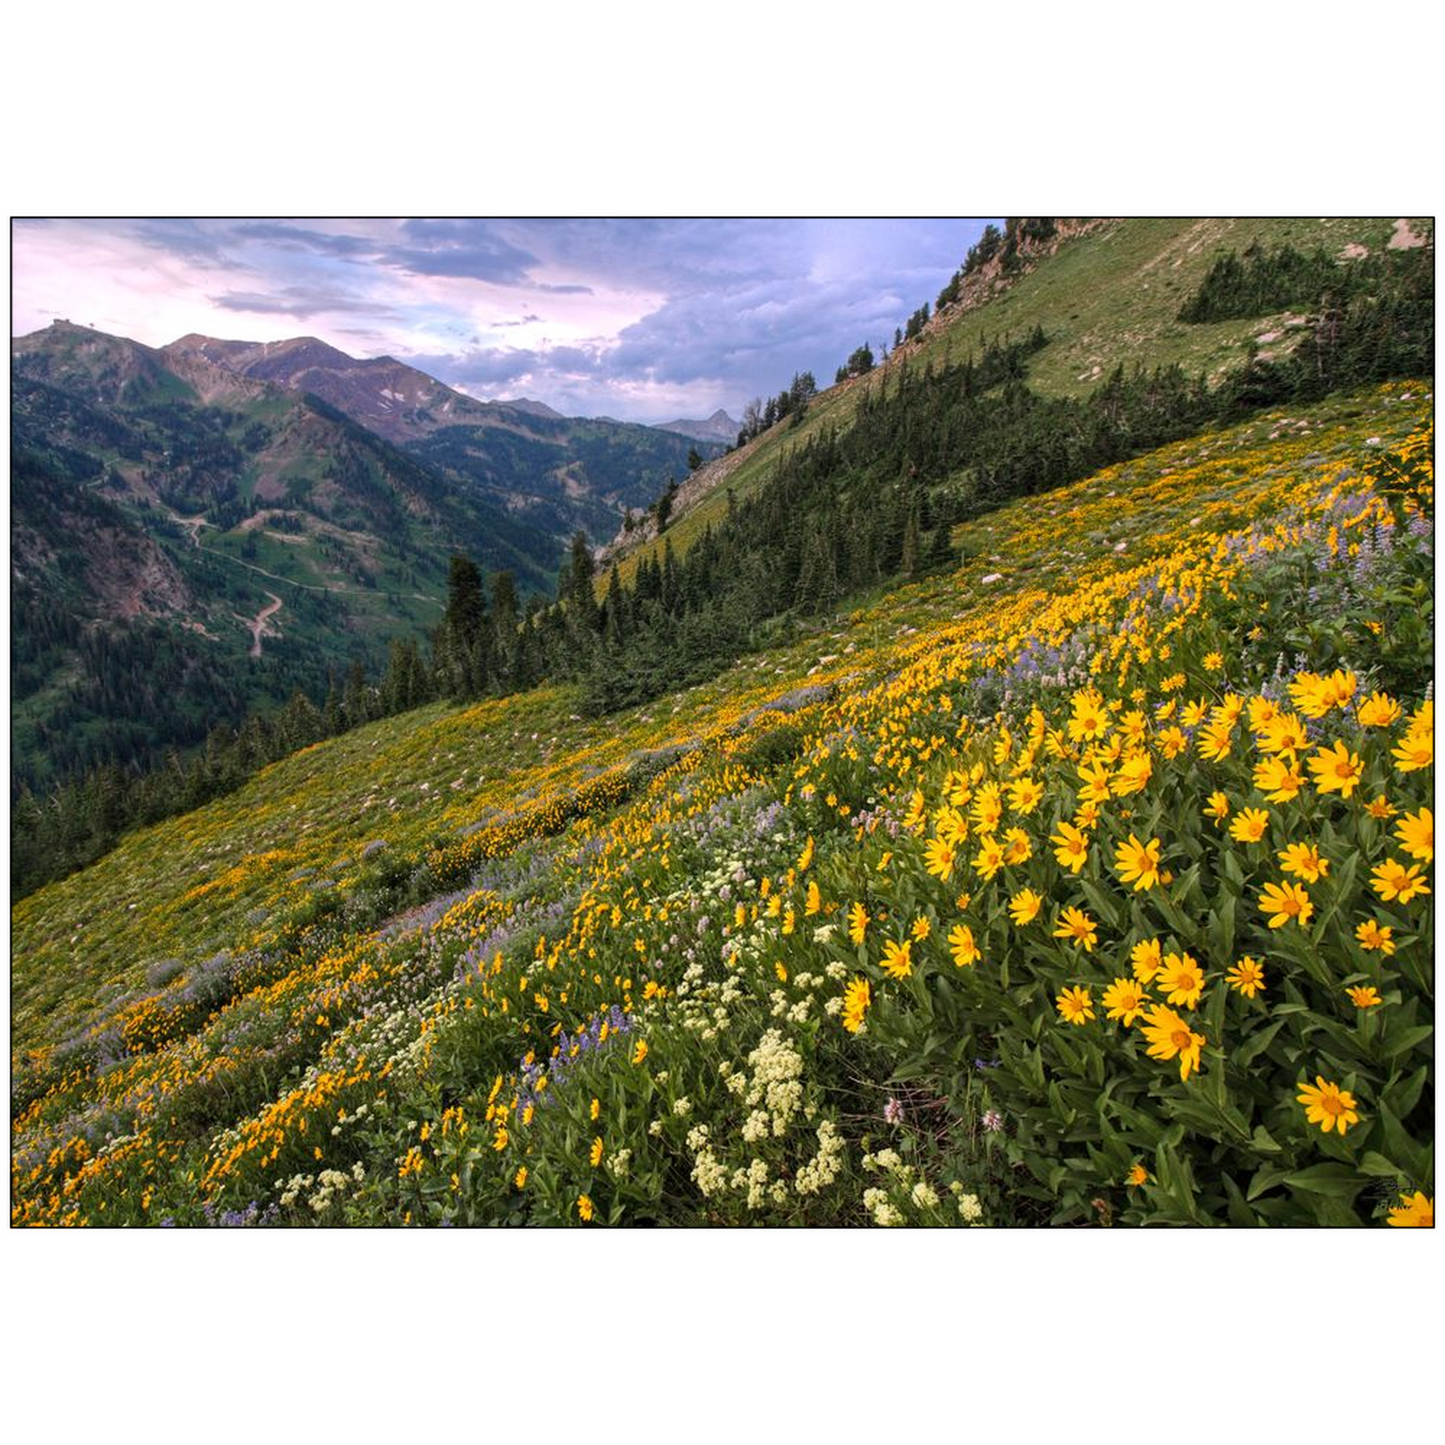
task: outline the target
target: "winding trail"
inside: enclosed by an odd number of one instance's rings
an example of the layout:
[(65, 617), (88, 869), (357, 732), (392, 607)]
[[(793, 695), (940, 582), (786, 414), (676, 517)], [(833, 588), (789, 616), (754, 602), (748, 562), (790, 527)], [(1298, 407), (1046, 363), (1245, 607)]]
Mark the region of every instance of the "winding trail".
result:
[[(215, 548), (207, 546), (200, 541), (200, 528), (216, 525), (199, 516), (187, 518), (167, 509), (172, 520), (190, 529), (191, 542), (194, 547), (222, 560), (276, 582), (303, 590), (321, 593), (337, 593), (377, 597), (382, 594), (375, 588), (332, 586), (305, 583), (274, 573)], [(417, 600), (440, 604), (441, 599), (432, 595), (416, 592), (408, 594), (397, 594)]]
[(266, 595), (271, 599), (269, 605), (262, 608), (255, 618), (250, 620), (242, 619), (251, 630), (253, 639), (249, 654), (253, 659), (262, 656), (262, 637), (266, 635), (268, 620), (284, 606), (282, 600), (269, 591)]

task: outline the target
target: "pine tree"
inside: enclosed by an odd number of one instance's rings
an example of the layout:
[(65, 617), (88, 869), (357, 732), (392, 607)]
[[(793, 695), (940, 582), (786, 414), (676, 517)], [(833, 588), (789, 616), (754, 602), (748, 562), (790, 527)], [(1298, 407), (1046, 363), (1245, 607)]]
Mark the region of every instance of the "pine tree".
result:
[(584, 531), (578, 530), (573, 537), (567, 574), (566, 598), (569, 614), (576, 628), (590, 634), (597, 632), (600, 621), (594, 581), (595, 564)]

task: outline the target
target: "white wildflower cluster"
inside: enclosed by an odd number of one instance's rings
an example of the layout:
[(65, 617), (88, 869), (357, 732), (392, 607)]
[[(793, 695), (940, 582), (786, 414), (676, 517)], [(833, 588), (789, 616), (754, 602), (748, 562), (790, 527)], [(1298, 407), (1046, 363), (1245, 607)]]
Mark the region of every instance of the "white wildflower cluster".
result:
[[(319, 1215), (365, 1180), (365, 1167), (358, 1160), (349, 1172), (330, 1169), (322, 1170), (319, 1175), (299, 1174), (276, 1184), (282, 1207), (292, 1207), (304, 1194), (309, 1208)], [(314, 1193), (310, 1192), (314, 1186), (318, 1186)]]
[(674, 1115), (681, 1117), (687, 1116), (692, 1111), (692, 1102), (685, 1096), (677, 1099), (672, 1106)]
[(718, 1160), (710, 1148), (705, 1145), (697, 1152), (691, 1176), (701, 1192), (707, 1198), (726, 1191), (728, 1181), (728, 1171)]
[(845, 1148), (842, 1138), (833, 1122), (825, 1119), (817, 1129), (818, 1151), (799, 1171), (795, 1180), (795, 1189), (802, 1195), (817, 1194), (836, 1179), (843, 1165)]
[(679, 1017), (682, 1027), (696, 1033), (703, 1040), (712, 1040), (728, 1030), (732, 1022), (731, 1008), (744, 997), (744, 987), (741, 979), (730, 975), (720, 980), (704, 981), (704, 970), (700, 964), (693, 964), (686, 970), (677, 990), (680, 1005)]
[(765, 1160), (758, 1158), (753, 1158), (746, 1167), (735, 1170), (730, 1181), (732, 1189), (740, 1192), (746, 1189), (746, 1205), (749, 1210), (756, 1210), (762, 1208), (767, 1196), (765, 1187), (768, 1179), (768, 1166)]
[(966, 1192), (962, 1183), (955, 1181), (950, 1187), (951, 1193), (955, 1196), (959, 1215), (967, 1224), (978, 1225), (983, 1220), (983, 1208), (976, 1195)]
[(820, 1110), (805, 1095), (803, 1055), (778, 1029), (769, 1029), (741, 1063), (732, 1059), (719, 1064), (718, 1073), (739, 1109), (731, 1122), (694, 1123), (685, 1140), (693, 1160), (692, 1177), (705, 1197), (732, 1196), (749, 1211), (790, 1207), (798, 1195), (818, 1195), (837, 1180), (845, 1164), (846, 1146), (834, 1121), (823, 1119), (816, 1124), (816, 1149), (793, 1173), (791, 1130), (800, 1120), (815, 1121)]
[(747, 1058), (753, 1074), (743, 1101), (749, 1106), (764, 1105), (771, 1116), (774, 1137), (785, 1135), (789, 1123), (801, 1105), (803, 1089), (801, 1081), (804, 1069), (803, 1058), (783, 1038), (778, 1030), (770, 1029), (763, 1036), (758, 1045)]
[(623, 1148), (609, 1155), (606, 1162), (606, 1167), (615, 1179), (620, 1180), (626, 1179), (629, 1173), (632, 1154), (631, 1149)]
[(353, 1110), (349, 1112), (343, 1108), (338, 1111), (336, 1124), (332, 1126), (331, 1133), (333, 1137), (341, 1135), (344, 1128), (364, 1121), (370, 1112), (370, 1105), (363, 1103)]
[(896, 1226), (904, 1223), (904, 1216), (891, 1201), (886, 1190), (874, 1187), (865, 1191), (863, 1197), (864, 1207), (872, 1217), (875, 1224), (884, 1227)]
[[(897, 1224), (912, 1221), (918, 1223), (947, 1224), (951, 1217), (941, 1209), (941, 1198), (937, 1188), (924, 1177), (918, 1168), (905, 1162), (893, 1148), (865, 1153), (861, 1162), (864, 1171), (885, 1176), (884, 1187), (871, 1187), (863, 1193), (863, 1206), (877, 1224)], [(971, 1195), (966, 1196), (977, 1213), (963, 1215), (969, 1222), (982, 1215), (977, 1200)], [(964, 1187), (956, 1182), (950, 1185), (950, 1193), (958, 1197)]]
[(748, 1143), (755, 1143), (768, 1138), (771, 1131), (771, 1118), (765, 1109), (756, 1109), (751, 1112), (745, 1121), (741, 1131), (743, 1140)]

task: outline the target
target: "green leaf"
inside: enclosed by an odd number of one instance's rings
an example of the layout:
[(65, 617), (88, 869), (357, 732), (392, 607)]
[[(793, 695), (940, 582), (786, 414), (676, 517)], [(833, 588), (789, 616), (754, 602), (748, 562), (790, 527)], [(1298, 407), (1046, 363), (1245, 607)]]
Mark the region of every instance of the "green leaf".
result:
[(1230, 1224), (1240, 1227), (1251, 1227), (1258, 1224), (1258, 1218), (1249, 1206), (1234, 1180), (1227, 1174), (1222, 1174), (1221, 1180), (1227, 1195)]
[(1397, 1035), (1389, 1039), (1381, 1050), (1381, 1057), (1388, 1060), (1406, 1052), (1433, 1034), (1433, 1025), (1419, 1025), (1402, 1031)]
[(1291, 1188), (1338, 1198), (1351, 1199), (1364, 1187), (1367, 1182), (1357, 1167), (1340, 1163), (1326, 1162), (1286, 1175), (1283, 1182)]
[(1362, 1173), (1374, 1177), (1396, 1179), (1407, 1174), (1388, 1159), (1373, 1151), (1366, 1151), (1358, 1162), (1358, 1167)]
[(1233, 1050), (1230, 1063), (1242, 1070), (1267, 1049), (1275, 1037), (1284, 1026), (1286, 1020), (1278, 1020), (1250, 1033), (1244, 1041)]

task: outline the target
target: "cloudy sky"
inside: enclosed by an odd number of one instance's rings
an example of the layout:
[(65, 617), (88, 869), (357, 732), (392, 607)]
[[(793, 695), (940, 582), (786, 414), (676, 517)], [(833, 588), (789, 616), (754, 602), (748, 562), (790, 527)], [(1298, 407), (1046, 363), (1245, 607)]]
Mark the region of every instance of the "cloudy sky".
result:
[(13, 331), (23, 335), (61, 317), (157, 346), (191, 332), (260, 341), (313, 334), (355, 356), (396, 356), (481, 399), (530, 396), (569, 414), (652, 421), (705, 416), (723, 406), (736, 418), (749, 397), (779, 391), (797, 370), (811, 369), (824, 386), (850, 350), (866, 339), (877, 349), (925, 299), (931, 302), (983, 229), (984, 220), (245, 220), (22, 220), (13, 223)]

